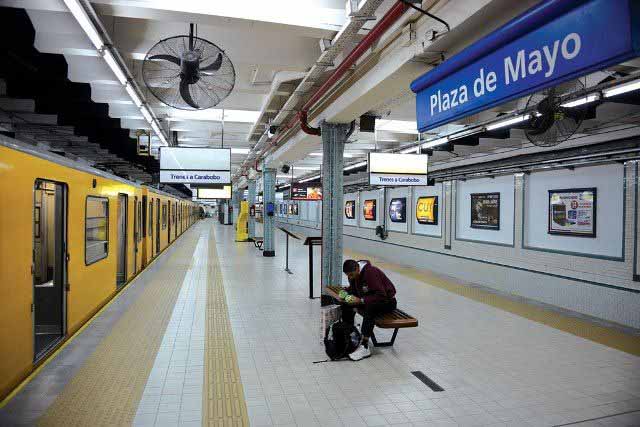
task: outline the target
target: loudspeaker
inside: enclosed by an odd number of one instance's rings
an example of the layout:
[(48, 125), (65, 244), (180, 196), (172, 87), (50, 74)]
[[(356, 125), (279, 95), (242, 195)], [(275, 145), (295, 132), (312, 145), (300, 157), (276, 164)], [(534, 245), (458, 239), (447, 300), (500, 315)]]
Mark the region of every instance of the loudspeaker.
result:
[(375, 131), (375, 125), (376, 117), (372, 115), (365, 115), (367, 114), (360, 116), (360, 132), (367, 132), (371, 133)]
[(287, 174), (290, 170), (290, 166), (285, 164), (286, 165), (283, 165), (281, 169), (282, 173)]

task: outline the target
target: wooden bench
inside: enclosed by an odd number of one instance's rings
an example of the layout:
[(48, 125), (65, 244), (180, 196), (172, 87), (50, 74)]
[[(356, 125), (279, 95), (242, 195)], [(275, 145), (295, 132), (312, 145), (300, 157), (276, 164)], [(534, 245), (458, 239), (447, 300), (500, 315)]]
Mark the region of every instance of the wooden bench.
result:
[[(387, 342), (378, 342), (375, 336), (374, 332), (371, 338), (375, 346), (380, 347), (384, 347), (393, 346), (399, 329), (404, 328), (418, 327), (418, 320), (407, 313), (397, 308), (391, 312), (375, 317), (375, 326), (382, 329), (394, 329), (394, 330), (391, 340)], [(328, 286), (327, 289), (328, 294), (341, 303), (342, 301), (339, 297), (339, 293), (343, 288), (339, 286)]]
[(255, 237), (253, 240), (254, 246), (260, 250), (261, 251), (263, 250), (264, 238), (262, 237)]

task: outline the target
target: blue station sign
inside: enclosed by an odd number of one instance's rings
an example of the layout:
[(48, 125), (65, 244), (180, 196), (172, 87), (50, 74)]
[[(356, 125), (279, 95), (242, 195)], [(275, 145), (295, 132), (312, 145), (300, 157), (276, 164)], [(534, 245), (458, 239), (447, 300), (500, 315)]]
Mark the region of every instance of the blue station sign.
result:
[(547, 0), (524, 13), (462, 51), (414, 81), (410, 88), (417, 93), (417, 113), (418, 129), (422, 132), (507, 102), (640, 55), (640, 0)]

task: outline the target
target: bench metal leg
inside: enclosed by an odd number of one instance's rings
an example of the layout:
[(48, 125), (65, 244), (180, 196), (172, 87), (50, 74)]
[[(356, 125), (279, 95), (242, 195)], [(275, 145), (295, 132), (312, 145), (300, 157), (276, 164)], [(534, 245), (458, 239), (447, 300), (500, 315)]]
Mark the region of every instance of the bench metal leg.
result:
[(377, 342), (375, 335), (373, 332), (371, 338), (375, 347), (388, 347), (393, 346), (394, 343), (398, 332), (398, 328), (395, 328), (391, 340), (387, 342), (383, 342), (381, 343)]

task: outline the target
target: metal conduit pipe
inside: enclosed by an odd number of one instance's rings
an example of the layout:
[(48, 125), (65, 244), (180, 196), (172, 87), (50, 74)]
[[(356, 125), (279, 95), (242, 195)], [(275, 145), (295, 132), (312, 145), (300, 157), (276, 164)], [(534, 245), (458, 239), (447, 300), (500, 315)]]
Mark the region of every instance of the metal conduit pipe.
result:
[(298, 115), (303, 131), (307, 128), (312, 130), (312, 135), (319, 135), (320, 130), (316, 128), (312, 128), (306, 121), (308, 112), (319, 99), (323, 96), (332, 88), (367, 50), (401, 17), (408, 8), (407, 4), (400, 2), (396, 2), (391, 8), (351, 52), (340, 64), (332, 74), (325, 82), (311, 97), (304, 105), (301, 111)]
[(299, 123), (303, 131), (311, 135), (320, 135), (320, 129), (309, 126), (307, 117), (308, 112), (318, 100), (330, 90), (344, 75), (357, 60), (401, 17), (408, 8), (407, 5), (401, 2), (396, 2), (391, 8), (350, 53), (341, 63), (323, 85), (315, 91), (309, 100), (305, 103), (300, 112), (289, 121), (285, 126), (281, 128), (277, 136), (261, 150), (257, 157), (257, 162), (270, 149), (278, 144), (283, 138), (286, 133)]

